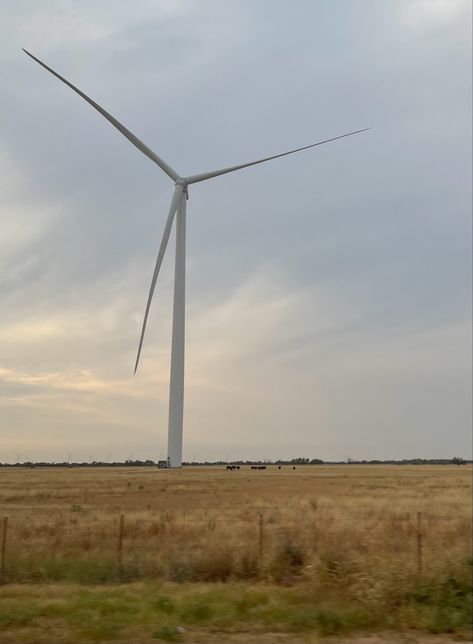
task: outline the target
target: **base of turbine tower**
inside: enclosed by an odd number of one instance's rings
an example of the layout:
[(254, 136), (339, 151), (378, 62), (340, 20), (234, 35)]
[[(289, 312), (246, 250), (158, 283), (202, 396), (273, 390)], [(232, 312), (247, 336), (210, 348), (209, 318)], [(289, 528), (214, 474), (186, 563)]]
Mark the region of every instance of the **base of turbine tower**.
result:
[(171, 461), (170, 457), (168, 457), (166, 463), (166, 469), (178, 469), (182, 468), (182, 463), (177, 464), (173, 464)]

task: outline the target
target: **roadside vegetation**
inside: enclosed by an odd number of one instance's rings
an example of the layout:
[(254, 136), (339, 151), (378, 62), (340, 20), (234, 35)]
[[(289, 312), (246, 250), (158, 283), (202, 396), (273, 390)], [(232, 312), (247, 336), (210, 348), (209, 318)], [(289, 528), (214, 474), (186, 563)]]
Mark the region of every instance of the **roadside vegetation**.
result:
[(0, 641), (46, 641), (59, 636), (63, 642), (136, 638), (170, 641), (212, 633), (314, 633), (325, 635), (363, 631), (416, 629), (423, 632), (464, 634), (471, 626), (471, 466), (349, 466), (307, 466), (259, 471), (242, 470), (229, 472), (219, 468), (196, 468), (173, 473), (149, 468), (106, 470), (17, 470), (0, 472), (0, 517), (9, 516), (0, 599)]

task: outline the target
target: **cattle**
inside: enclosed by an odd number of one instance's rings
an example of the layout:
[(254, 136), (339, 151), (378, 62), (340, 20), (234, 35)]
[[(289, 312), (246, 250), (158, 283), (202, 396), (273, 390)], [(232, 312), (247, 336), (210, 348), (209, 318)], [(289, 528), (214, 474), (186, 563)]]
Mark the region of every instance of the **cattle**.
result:
[(227, 465), (226, 468), (226, 470), (235, 470), (240, 469), (240, 467), (236, 465)]
[(252, 465), (251, 468), (253, 470), (266, 470), (266, 465)]

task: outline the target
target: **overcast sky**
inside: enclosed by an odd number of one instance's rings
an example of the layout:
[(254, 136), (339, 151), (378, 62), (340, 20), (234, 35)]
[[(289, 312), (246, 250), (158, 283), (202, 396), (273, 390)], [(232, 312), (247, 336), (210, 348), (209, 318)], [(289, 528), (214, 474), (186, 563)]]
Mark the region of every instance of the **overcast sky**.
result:
[(166, 458), (174, 245), (172, 237), (155, 293), (139, 373), (132, 375), (146, 297), (173, 186), (167, 176), (86, 103), (22, 52), (23, 46), (93, 97), (184, 176), (248, 161), (368, 126), (371, 131), (191, 187), (188, 209), (187, 324), (184, 459), (315, 457), (326, 459), (471, 456), (471, 296), (471, 0), (142, 0), (132, 3), (121, 0), (0, 0), (1, 137), (0, 142), (0, 460)]

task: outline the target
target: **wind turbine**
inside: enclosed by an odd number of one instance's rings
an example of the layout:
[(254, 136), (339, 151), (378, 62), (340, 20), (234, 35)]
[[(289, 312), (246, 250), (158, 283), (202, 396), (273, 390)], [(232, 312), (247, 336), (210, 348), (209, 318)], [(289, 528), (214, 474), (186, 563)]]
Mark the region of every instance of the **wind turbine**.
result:
[(169, 165), (117, 120), (99, 105), (67, 80), (25, 49), (25, 53), (78, 94), (101, 114), (135, 146), (162, 169), (174, 183), (175, 187), (170, 206), (153, 274), (144, 316), (134, 370), (135, 374), (139, 363), (151, 302), (160, 269), (168, 242), (173, 222), (176, 216), (176, 245), (172, 337), (169, 409), (168, 434), (168, 453), (167, 466), (177, 468), (182, 466), (182, 446), (184, 383), (185, 330), (185, 256), (186, 234), (186, 202), (188, 198), (188, 186), (232, 172), (363, 132), (369, 128), (354, 131), (285, 152), (246, 163), (186, 177), (182, 177)]

